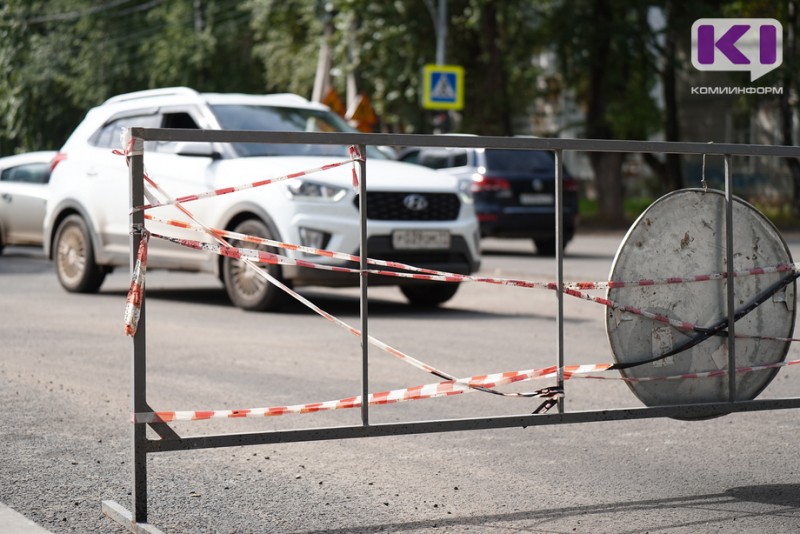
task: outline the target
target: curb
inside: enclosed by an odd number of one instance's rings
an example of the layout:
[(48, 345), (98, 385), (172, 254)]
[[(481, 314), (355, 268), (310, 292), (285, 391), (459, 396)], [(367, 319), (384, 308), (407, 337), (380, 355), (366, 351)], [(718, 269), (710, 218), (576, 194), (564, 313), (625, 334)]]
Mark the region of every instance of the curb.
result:
[(12, 534), (50, 534), (50, 531), (46, 530), (24, 516), (5, 505), (0, 502), (0, 531)]

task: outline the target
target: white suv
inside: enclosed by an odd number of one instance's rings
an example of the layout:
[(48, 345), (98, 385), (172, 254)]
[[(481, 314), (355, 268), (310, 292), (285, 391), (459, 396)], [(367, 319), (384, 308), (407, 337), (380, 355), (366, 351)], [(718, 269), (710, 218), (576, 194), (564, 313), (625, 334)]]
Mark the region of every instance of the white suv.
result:
[[(54, 260), (60, 284), (70, 292), (96, 292), (112, 268), (129, 265), (129, 195), (128, 172), (124, 159), (111, 152), (120, 148), (120, 132), (129, 127), (293, 131), (353, 131), (342, 119), (323, 106), (294, 95), (201, 94), (188, 88), (168, 88), (115, 96), (89, 112), (55, 158), (44, 226), (44, 251)], [(374, 148), (367, 149), (368, 214), (368, 255), (372, 257), (468, 275), (479, 268), (479, 231), (470, 194), (455, 178), (421, 167), (389, 160)], [(319, 248), (355, 254), (359, 253), (358, 198), (352, 184), (351, 166), (347, 166), (250, 190), (193, 202), (186, 207), (207, 226)], [(145, 165), (149, 175), (172, 197), (248, 183), (313, 168), (348, 158), (346, 147), (291, 144), (214, 144), (145, 142)], [(202, 253), (156, 239), (151, 241), (147, 267), (209, 272), (218, 275), (233, 303), (247, 310), (277, 309), (287, 294), (255, 275), (238, 260)], [(459, 285), (454, 283), (428, 283), (394, 277), (373, 277), (369, 284), (397, 284), (412, 305), (435, 306), (453, 297)], [(357, 286), (359, 276), (315, 269), (270, 265), (269, 272), (290, 285)], [(330, 264), (342, 263), (329, 258), (277, 251), (290, 256)], [(150, 213), (175, 219), (180, 218), (175, 207), (163, 206)]]

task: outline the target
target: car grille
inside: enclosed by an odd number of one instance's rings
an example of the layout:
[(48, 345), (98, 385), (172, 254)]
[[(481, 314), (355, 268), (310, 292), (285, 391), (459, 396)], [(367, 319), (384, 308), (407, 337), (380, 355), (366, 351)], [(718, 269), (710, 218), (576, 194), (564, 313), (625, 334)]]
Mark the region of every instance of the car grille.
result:
[[(448, 193), (419, 193), (397, 192), (367, 192), (367, 218), (373, 220), (424, 221), (446, 221), (458, 219), (460, 207), (460, 200), (456, 194)], [(422, 196), (428, 204), (422, 209), (413, 210), (407, 207), (405, 201), (411, 195)], [(353, 202), (358, 209), (358, 195)]]

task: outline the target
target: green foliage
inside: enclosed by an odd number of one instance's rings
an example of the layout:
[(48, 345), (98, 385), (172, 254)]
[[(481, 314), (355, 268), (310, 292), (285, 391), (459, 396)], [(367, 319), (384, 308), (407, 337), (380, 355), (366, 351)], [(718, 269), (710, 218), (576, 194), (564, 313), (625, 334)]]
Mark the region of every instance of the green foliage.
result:
[(0, 81), (0, 111), (5, 119), (0, 124), (0, 154), (60, 147), (87, 109), (116, 94), (153, 87), (184, 85), (207, 91), (262, 92), (264, 86), (261, 68), (251, 55), (254, 39), (250, 26), (250, 15), (237, 0), (112, 1), (101, 3), (89, 0), (54, 0), (50, 1), (10, 0), (0, 5), (0, 64), (4, 73)]
[(65, 93), (67, 85), (63, 72), (68, 61), (72, 39), (63, 35), (48, 40), (39, 27), (26, 23), (44, 3), (13, 0), (0, 6), (0, 60), (3, 76), (0, 80), (0, 113), (4, 119), (0, 124), (0, 153), (7, 154), (20, 150), (53, 147), (64, 139), (52, 139), (50, 133), (64, 127), (65, 122), (71, 122), (80, 116), (66, 111), (59, 105), (59, 97)]
[(586, 136), (592, 138), (627, 139), (645, 139), (660, 128), (662, 116), (652, 95), (658, 78), (656, 51), (648, 43), (651, 35), (647, 19), (647, 9), (650, 3), (644, 0), (629, 1), (619, 0), (594, 1), (580, 0), (572, 2), (557, 0), (547, 2), (545, 13), (546, 39), (553, 44), (559, 58), (561, 74), (564, 78), (566, 85), (574, 88), (578, 100), (590, 108), (585, 126)]
[[(436, 60), (435, 10), (436, 0), (7, 0), (0, 3), (0, 154), (60, 146), (86, 110), (115, 94), (146, 88), (185, 85), (204, 91), (233, 92), (291, 92), (311, 96), (327, 12), (333, 27), (329, 42), (333, 52), (333, 86), (344, 96), (347, 73), (354, 73), (359, 91), (368, 94), (387, 130), (431, 132), (431, 114), (419, 105), (421, 67)], [(669, 58), (662, 42), (665, 36), (681, 41), (680, 48), (685, 51), (692, 21), (702, 16), (775, 16), (784, 21), (788, 7), (765, 0), (700, 0), (690, 3), (671, 0), (448, 0), (447, 63), (463, 65), (466, 75), (465, 109), (460, 114), (460, 131), (488, 135), (516, 134), (514, 119), (526, 116), (534, 100), (543, 96), (553, 103), (569, 89), (586, 113), (584, 132), (587, 137), (643, 139), (662, 129), (665, 117), (656, 92), (667, 67), (680, 71), (688, 62)], [(554, 51), (558, 59), (556, 70), (542, 73), (532, 60), (542, 51)], [(652, 8), (665, 13), (665, 29), (654, 30), (646, 20)], [(797, 87), (796, 74), (792, 73), (792, 86)]]
[(252, 17), (251, 25), (257, 41), (253, 49), (254, 56), (260, 60), (265, 73), (265, 89), (269, 92), (287, 91), (310, 97), (313, 85), (323, 26), (321, 15), (313, 2), (300, 0), (252, 0), (245, 5), (251, 11)]
[[(419, 106), (421, 66), (435, 61), (435, 0), (246, 0), (94, 1), (90, 0), (8, 1), (0, 5), (0, 61), (4, 72), (0, 85), (0, 107), (6, 119), (0, 126), (0, 153), (58, 147), (86, 110), (114, 94), (152, 87), (184, 85), (207, 91), (290, 92), (311, 96), (328, 5), (333, 30), (329, 41), (333, 51), (334, 85), (343, 96), (347, 72), (355, 75), (359, 92), (367, 93), (386, 127), (399, 131), (431, 132), (431, 114)], [(586, 80), (580, 75), (589, 61), (603, 59), (592, 55), (594, 38), (591, 3), (533, 2), (526, 0), (448, 0), (449, 21), (446, 63), (463, 65), (466, 75), (465, 109), (460, 113), (460, 131), (491, 135), (513, 135), (513, 118), (527, 112), (533, 99), (541, 93), (540, 73), (531, 61), (535, 54), (549, 45), (548, 38), (554, 37), (563, 51), (565, 79), (585, 94)], [(624, 55), (623, 50), (642, 50), (630, 27), (637, 10), (622, 8), (620, 2), (615, 11), (629, 17), (615, 25), (614, 61), (607, 94), (625, 96), (608, 104), (605, 114), (611, 136), (642, 137), (658, 123), (658, 111), (651, 105), (652, 71), (640, 53)]]
[(450, 48), (453, 62), (465, 66), (465, 76), (468, 81), (465, 96), (464, 131), (486, 135), (510, 135), (514, 133), (512, 118), (517, 115), (526, 113), (535, 96), (539, 94), (537, 83), (540, 73), (532, 62), (535, 54), (544, 48), (541, 36), (539, 14), (534, 3), (522, 0), (510, 0), (503, 2), (488, 0), (462, 0), (452, 3), (453, 26), (458, 29), (452, 32)]

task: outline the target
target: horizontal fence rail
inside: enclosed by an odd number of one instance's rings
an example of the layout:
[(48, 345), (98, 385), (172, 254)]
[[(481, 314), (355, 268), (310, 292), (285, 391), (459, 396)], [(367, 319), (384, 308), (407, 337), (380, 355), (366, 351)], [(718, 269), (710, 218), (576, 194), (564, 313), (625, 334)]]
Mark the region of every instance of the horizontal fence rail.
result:
[(131, 128), (132, 135), (148, 141), (171, 141), (232, 143), (236, 142), (337, 145), (407, 146), (432, 147), (556, 150), (590, 152), (614, 152), (750, 156), (800, 157), (800, 147), (790, 146), (717, 143), (678, 142), (552, 138), (455, 135), (336, 133), (304, 132), (273, 132), (251, 131)]

